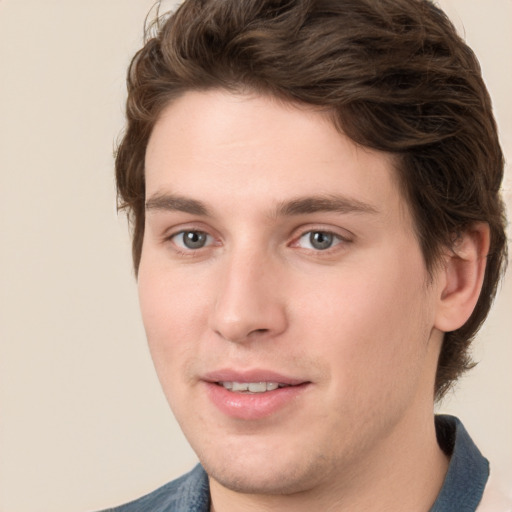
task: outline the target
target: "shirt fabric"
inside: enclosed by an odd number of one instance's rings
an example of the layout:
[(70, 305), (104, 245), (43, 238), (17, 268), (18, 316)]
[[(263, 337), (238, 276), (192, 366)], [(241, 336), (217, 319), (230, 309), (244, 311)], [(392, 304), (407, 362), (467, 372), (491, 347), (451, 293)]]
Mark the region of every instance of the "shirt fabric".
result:
[[(469, 436), (461, 422), (453, 416), (439, 415), (435, 419), (437, 437), (439, 445), (450, 458), (449, 467), (441, 490), (430, 512), (476, 512), (478, 507), (478, 512), (505, 512), (512, 511), (507, 505), (493, 506), (489, 499), (479, 507), (489, 475), (489, 465)], [(103, 512), (210, 512), (210, 498), (208, 477), (201, 465), (197, 465), (191, 472), (165, 485), (145, 496), (122, 506), (106, 510)]]

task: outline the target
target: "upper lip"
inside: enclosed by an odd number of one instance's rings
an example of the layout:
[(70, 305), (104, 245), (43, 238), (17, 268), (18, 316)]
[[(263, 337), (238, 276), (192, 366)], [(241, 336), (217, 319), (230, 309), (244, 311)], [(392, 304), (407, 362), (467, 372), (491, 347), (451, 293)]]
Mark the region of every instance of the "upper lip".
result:
[(303, 384), (310, 381), (299, 378), (289, 376), (273, 371), (261, 369), (242, 370), (226, 369), (219, 369), (207, 373), (202, 376), (201, 379), (207, 382), (217, 383), (220, 382), (238, 382), (243, 383), (266, 382), (274, 382), (280, 384), (285, 384), (289, 386)]

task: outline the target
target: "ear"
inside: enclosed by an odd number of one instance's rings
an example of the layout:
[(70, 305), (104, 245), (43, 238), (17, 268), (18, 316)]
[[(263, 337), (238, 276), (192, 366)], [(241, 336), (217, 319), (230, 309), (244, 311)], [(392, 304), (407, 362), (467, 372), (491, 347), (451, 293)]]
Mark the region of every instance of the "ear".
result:
[(458, 329), (468, 320), (474, 309), (478, 300), (483, 282), (490, 241), (489, 226), (485, 223), (475, 223), (456, 240), (453, 246), (443, 260), (444, 264), (438, 275), (440, 286), (440, 292), (436, 317), (435, 327), (443, 332), (449, 332)]

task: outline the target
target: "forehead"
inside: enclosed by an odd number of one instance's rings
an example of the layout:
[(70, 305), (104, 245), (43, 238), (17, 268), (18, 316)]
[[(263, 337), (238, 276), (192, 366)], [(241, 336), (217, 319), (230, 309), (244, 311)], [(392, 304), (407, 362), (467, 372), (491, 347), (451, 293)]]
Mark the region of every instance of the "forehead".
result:
[(287, 103), (268, 96), (235, 94), (215, 90), (204, 92), (189, 92), (166, 107), (154, 127), (146, 153), (146, 192), (147, 198), (159, 193), (172, 193), (184, 196), (223, 201), (226, 205), (235, 201), (237, 197), (259, 198), (261, 203), (274, 204), (293, 197), (337, 195), (341, 195), (369, 204), (377, 210), (390, 211), (404, 206), (396, 179), (395, 159), (392, 155), (359, 146), (335, 128), (329, 114), (307, 105)]

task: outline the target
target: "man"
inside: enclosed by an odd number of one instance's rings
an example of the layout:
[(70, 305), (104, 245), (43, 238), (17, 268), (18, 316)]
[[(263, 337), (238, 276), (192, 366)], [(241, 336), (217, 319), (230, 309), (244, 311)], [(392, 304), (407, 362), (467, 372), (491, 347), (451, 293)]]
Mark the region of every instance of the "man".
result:
[(201, 463), (189, 474), (116, 511), (234, 511), (244, 510), (429, 511), (511, 510), (506, 503), (491, 503), (488, 464), (457, 418), (433, 416), (433, 404), (472, 363), (468, 354), (470, 343), (489, 310), (506, 258), (503, 206), (499, 194), (504, 165), (490, 103), (475, 57), (440, 10), (427, 0), (186, 0), (173, 16), (161, 19), (129, 68), (128, 127), (117, 154), (116, 167), (119, 197), (133, 224), (133, 254), (144, 324), (156, 370), (171, 408)]

